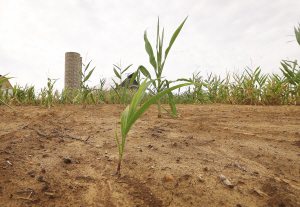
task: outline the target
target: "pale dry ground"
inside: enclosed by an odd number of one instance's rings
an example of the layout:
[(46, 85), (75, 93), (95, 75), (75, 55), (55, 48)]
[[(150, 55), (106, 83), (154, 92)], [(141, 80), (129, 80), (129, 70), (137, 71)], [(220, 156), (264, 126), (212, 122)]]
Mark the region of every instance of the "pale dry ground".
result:
[[(115, 175), (118, 159), (118, 151), (114, 133), (117, 124), (119, 128), (121, 114), (124, 109), (117, 105), (107, 105), (89, 106), (83, 110), (81, 106), (57, 106), (51, 109), (29, 106), (15, 106), (19, 113), (16, 113), (4, 106), (0, 106), (0, 206), (177, 206), (300, 206), (300, 106), (242, 106), (213, 104), (215, 105), (177, 105), (179, 113), (178, 119), (163, 113), (163, 118), (157, 118), (157, 106), (152, 106), (134, 125), (127, 138), (123, 158), (120, 179)], [(68, 135), (86, 140), (89, 144), (83, 141), (71, 139)], [(220, 175), (226, 176), (227, 182), (220, 179)]]

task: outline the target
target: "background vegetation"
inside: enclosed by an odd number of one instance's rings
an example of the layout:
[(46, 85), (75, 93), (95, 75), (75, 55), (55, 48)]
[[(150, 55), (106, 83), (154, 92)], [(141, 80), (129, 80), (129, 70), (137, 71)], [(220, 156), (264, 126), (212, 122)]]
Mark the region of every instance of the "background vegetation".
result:
[[(158, 105), (168, 103), (172, 107), (169, 101), (171, 96), (175, 104), (198, 104), (215, 103), (234, 104), (257, 105), (285, 105), (287, 104), (300, 105), (300, 67), (297, 61), (282, 60), (281, 65), (281, 74), (264, 74), (260, 67), (254, 68), (246, 67), (242, 74), (235, 73), (227, 74), (223, 80), (220, 76), (210, 73), (204, 78), (200, 72), (194, 72), (189, 80), (185, 79), (176, 79), (200, 84), (186, 88), (169, 94), (159, 99)], [(82, 104), (84, 107), (88, 104), (120, 104), (124, 107), (131, 102), (136, 91), (129, 88), (120, 87), (117, 83), (115, 88), (105, 89), (103, 87), (106, 80), (100, 79), (101, 88), (89, 88), (87, 83), (95, 68), (88, 72), (90, 63), (82, 68), (84, 68), (81, 74), (82, 80), (79, 88), (72, 91), (68, 88), (61, 90), (63, 91), (54, 90), (55, 80), (47, 79), (46, 87), (37, 92), (33, 85), (23, 87), (15, 85), (10, 93), (8, 89), (0, 90), (0, 104), (11, 105), (36, 105), (46, 107), (52, 107), (59, 104)], [(140, 103), (144, 103), (156, 94), (164, 89), (169, 88), (169, 84), (176, 81), (161, 80), (164, 62), (171, 47), (186, 20), (186, 18), (175, 32), (166, 51), (163, 63), (161, 65), (162, 54), (163, 33), (160, 39), (159, 32), (159, 22), (157, 30), (157, 52), (158, 56), (156, 61), (150, 44), (147, 38), (146, 31), (144, 37), (146, 50), (156, 73), (156, 79), (151, 79), (149, 72), (142, 65), (134, 73), (139, 83), (145, 78), (150, 78), (153, 82), (157, 82), (144, 96)], [(300, 23), (298, 28), (294, 27), (295, 37), (300, 47)], [(119, 73), (114, 67), (114, 71), (119, 78), (131, 65), (124, 70), (114, 65), (119, 69)], [(0, 87), (8, 78), (0, 77)], [(141, 72), (145, 77), (141, 78)]]

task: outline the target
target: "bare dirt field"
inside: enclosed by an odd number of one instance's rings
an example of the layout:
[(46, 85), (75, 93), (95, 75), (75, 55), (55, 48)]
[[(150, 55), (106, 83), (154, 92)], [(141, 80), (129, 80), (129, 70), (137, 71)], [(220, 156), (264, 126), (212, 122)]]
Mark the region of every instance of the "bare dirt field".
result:
[(4, 106), (0, 106), (0, 206), (83, 206), (134, 206), (138, 207), (147, 206), (157, 207), (162, 206), (182, 207), (191, 206), (240, 206), (244, 207), (261, 206), (300, 206), (300, 106), (244, 106), (215, 104), (213, 105), (177, 105), (179, 117), (175, 118), (164, 112), (162, 119), (157, 117), (157, 106), (153, 105), (133, 126), (127, 137), (121, 169), (121, 177), (115, 176), (118, 160), (118, 151), (115, 136), (116, 123), (120, 128), (120, 115), (124, 109), (118, 105), (108, 105), (88, 106), (84, 109), (80, 106), (59, 106), (49, 109), (33, 106), (15, 106), (17, 113)]

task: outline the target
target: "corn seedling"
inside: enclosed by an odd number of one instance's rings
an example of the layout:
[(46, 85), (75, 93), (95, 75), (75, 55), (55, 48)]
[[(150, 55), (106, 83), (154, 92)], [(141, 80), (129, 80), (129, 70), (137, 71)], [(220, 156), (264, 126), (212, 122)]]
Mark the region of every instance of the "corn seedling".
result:
[(26, 86), (24, 90), (25, 96), (25, 98), (24, 103), (27, 104), (31, 104), (35, 105), (36, 104), (36, 100), (34, 86), (28, 87)]
[(275, 74), (271, 74), (273, 75), (271, 77), (270, 75), (265, 86), (262, 97), (262, 103), (266, 104), (267, 105), (273, 105), (284, 104), (286, 99), (287, 102), (286, 90), (287, 92), (288, 85), (282, 78)]
[[(43, 89), (45, 90), (41, 90), (42, 94), (43, 103), (42, 105), (47, 108), (47, 107), (50, 108), (54, 106), (53, 101), (53, 87), (55, 83), (58, 80), (56, 79), (52, 79), (48, 78), (47, 86), (48, 87)], [(52, 80), (54, 80), (53, 84), (52, 81)]]
[(118, 146), (119, 154), (119, 161), (116, 174), (120, 176), (120, 170), (123, 153), (125, 145), (125, 142), (127, 134), (131, 128), (132, 126), (141, 115), (154, 103), (159, 99), (168, 93), (169, 93), (174, 90), (181, 87), (190, 85), (194, 85), (196, 83), (190, 83), (180, 84), (167, 89), (155, 95), (149, 99), (137, 110), (137, 107), (143, 98), (146, 93), (146, 90), (149, 86), (151, 84), (157, 80), (152, 80), (147, 82), (147, 78), (139, 88), (137, 92), (135, 94), (132, 101), (130, 106), (127, 106), (127, 107), (123, 112), (121, 116), (121, 130), (122, 138), (120, 141), (117, 134), (117, 128), (115, 133)]
[(280, 68), (285, 77), (285, 82), (289, 83), (290, 87), (289, 92), (294, 103), (295, 104), (299, 104), (300, 102), (299, 97), (300, 99), (300, 67), (297, 62), (297, 60), (293, 61), (282, 60), (281, 64), (283, 68), (283, 69)]
[[(177, 29), (174, 33), (171, 39), (168, 48), (165, 50), (164, 59), (163, 61), (163, 53), (162, 51), (164, 35), (164, 29), (163, 29), (161, 38), (159, 32), (159, 20), (158, 18), (157, 30), (156, 51), (157, 54), (155, 59), (152, 47), (147, 37), (147, 29), (144, 34), (145, 47), (147, 54), (148, 52), (150, 62), (154, 69), (156, 77), (155, 81), (152, 82), (154, 89), (148, 89), (150, 90), (152, 94), (157, 94), (164, 90), (168, 87), (169, 83), (166, 79), (162, 80), (162, 73), (164, 68), (165, 62), (171, 48), (182, 28), (187, 18), (187, 16), (184, 21), (182, 23)], [(169, 103), (170, 106), (172, 111), (171, 115), (177, 116), (177, 110), (174, 102), (172, 92), (168, 93), (168, 94), (170, 102)], [(145, 76), (151, 80), (151, 76), (149, 72), (145, 67), (141, 65), (139, 69), (143, 74)], [(158, 117), (161, 117), (161, 100), (159, 99), (157, 100), (158, 106)]]
[[(81, 80), (79, 92), (75, 98), (75, 102), (79, 102), (79, 100), (81, 100), (83, 105), (83, 109), (84, 107), (85, 109), (86, 103), (87, 98), (91, 98), (89, 99), (93, 102), (92, 103), (96, 104), (93, 95), (93, 89), (89, 88), (89, 86), (85, 83), (88, 81), (92, 74), (95, 68), (95, 67), (91, 70), (89, 71), (87, 75), (86, 74), (87, 71), (90, 65), (91, 61), (85, 66), (84, 64), (83, 64), (85, 67), (84, 70), (80, 72), (81, 78)], [(74, 103), (74, 100), (73, 101)]]
[[(114, 84), (115, 82), (115, 86), (116, 87), (112, 88), (116, 93), (120, 101), (120, 105), (121, 103), (124, 107), (127, 103), (129, 99), (129, 96), (128, 96), (130, 92), (129, 90), (130, 90), (134, 80), (135, 80), (138, 74), (138, 71), (133, 74), (129, 82), (128, 78), (124, 81), (122, 83), (122, 74), (128, 70), (132, 65), (132, 64), (128, 66), (123, 70), (120, 61), (120, 65), (119, 66), (114, 64), (114, 68), (113, 69), (115, 74), (119, 79), (119, 84), (113, 80)], [(119, 72), (117, 70), (118, 68)]]
[(104, 78), (100, 78), (100, 89), (98, 89), (95, 91), (95, 95), (96, 99), (95, 97), (97, 103), (99, 102), (104, 104), (107, 103), (107, 99), (105, 89), (104, 91), (104, 86), (106, 82), (106, 79)]
[(70, 90), (68, 86), (67, 88), (65, 88), (63, 89), (61, 94), (58, 100), (59, 103), (65, 105), (69, 103), (70, 103)]

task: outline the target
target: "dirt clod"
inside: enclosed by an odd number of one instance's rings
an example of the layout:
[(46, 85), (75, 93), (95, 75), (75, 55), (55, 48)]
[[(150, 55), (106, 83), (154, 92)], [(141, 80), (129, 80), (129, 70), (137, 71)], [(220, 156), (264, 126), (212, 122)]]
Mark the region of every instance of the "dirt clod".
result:
[(174, 181), (174, 177), (170, 174), (166, 174), (163, 179), (163, 181), (168, 182), (173, 182)]

